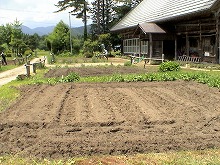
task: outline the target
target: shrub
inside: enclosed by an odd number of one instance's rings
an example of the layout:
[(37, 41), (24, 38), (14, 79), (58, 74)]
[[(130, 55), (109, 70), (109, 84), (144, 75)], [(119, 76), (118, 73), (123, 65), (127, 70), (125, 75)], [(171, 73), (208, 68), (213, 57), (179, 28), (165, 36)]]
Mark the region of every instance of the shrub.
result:
[(55, 55), (51, 56), (53, 55), (49, 54), (47, 56), (47, 62), (50, 64), (56, 63), (56, 60)]
[(27, 56), (31, 54), (32, 56), (32, 52), (33, 53), (31, 49), (29, 49), (24, 52), (24, 56)]
[(97, 51), (99, 46), (97, 41), (93, 41), (93, 42), (90, 40), (88, 40), (84, 42), (83, 49), (83, 53), (85, 57), (89, 58), (93, 57), (94, 54), (92, 53), (95, 51)]
[(129, 61), (128, 61), (124, 63), (124, 66), (132, 66), (132, 63)]
[(160, 64), (159, 69), (159, 71), (163, 72), (170, 71), (178, 71), (180, 69), (180, 65), (176, 62), (170, 61), (166, 62), (164, 62)]
[(62, 77), (60, 81), (61, 82), (73, 82), (81, 80), (80, 79), (80, 77), (77, 73), (73, 72), (71, 73), (65, 77)]

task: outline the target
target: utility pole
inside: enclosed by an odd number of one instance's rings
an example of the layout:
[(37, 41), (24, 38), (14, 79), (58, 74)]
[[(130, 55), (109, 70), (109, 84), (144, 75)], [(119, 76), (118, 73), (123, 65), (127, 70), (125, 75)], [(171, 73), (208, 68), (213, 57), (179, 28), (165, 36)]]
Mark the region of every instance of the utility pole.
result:
[(71, 14), (69, 12), (69, 20), (70, 34), (70, 46), (71, 56), (73, 54), (72, 45), (72, 34), (71, 21), (71, 16), (70, 18)]

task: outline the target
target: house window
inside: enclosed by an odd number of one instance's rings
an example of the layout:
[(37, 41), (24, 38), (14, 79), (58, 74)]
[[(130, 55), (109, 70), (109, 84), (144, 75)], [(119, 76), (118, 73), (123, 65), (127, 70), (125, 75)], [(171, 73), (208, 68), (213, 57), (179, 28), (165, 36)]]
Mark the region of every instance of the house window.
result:
[(144, 40), (145, 41), (141, 41), (141, 53), (144, 54), (148, 54), (148, 41)]
[(125, 54), (139, 54), (139, 42), (140, 42), (138, 38), (132, 38), (134, 39), (129, 39), (123, 40), (123, 49)]

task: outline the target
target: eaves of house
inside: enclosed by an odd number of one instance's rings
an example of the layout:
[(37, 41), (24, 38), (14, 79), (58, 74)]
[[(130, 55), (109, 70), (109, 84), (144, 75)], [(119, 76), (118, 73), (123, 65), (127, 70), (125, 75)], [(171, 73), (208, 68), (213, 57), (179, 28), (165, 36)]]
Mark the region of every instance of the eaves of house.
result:
[(146, 23), (158, 23), (170, 20), (187, 16), (192, 15), (198, 14), (210, 11), (218, 4), (219, 6), (220, 0), (143, 0), (141, 3), (132, 10), (114, 26), (110, 29), (113, 32), (118, 31), (129, 28), (135, 27), (141, 24)]

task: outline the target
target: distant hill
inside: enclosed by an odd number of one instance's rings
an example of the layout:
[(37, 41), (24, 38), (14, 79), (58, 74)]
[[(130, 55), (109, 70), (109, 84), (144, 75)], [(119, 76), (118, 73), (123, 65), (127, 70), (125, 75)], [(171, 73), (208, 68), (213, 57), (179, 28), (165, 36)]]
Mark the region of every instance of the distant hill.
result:
[[(32, 29), (26, 26), (22, 25), (22, 31), (23, 33), (32, 35), (36, 33), (41, 36), (43, 35), (47, 35), (52, 32), (55, 26), (41, 27), (39, 27)], [(82, 26), (80, 27), (78, 27), (72, 28), (72, 35), (74, 36), (83, 35), (84, 29), (84, 27)], [(89, 33), (90, 26), (89, 24), (88, 27), (88, 31)]]

